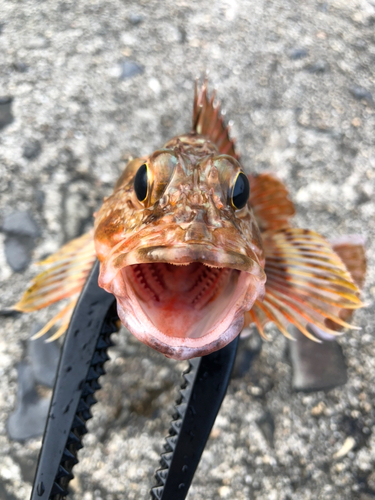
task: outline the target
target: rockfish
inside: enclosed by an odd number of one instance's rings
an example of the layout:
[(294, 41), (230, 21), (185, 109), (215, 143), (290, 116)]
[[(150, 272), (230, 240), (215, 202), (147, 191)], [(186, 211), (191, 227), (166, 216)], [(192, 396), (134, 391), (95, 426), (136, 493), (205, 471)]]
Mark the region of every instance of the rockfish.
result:
[(116, 296), (119, 319), (138, 339), (171, 358), (186, 359), (208, 354), (228, 344), (249, 324), (255, 324), (263, 337), (265, 324), (272, 321), (289, 339), (288, 324), (292, 324), (312, 340), (334, 335), (343, 327), (354, 328), (346, 322), (353, 310), (362, 306), (359, 296), (365, 273), (365, 260), (362, 240), (348, 237), (333, 245), (313, 230), (294, 228), (289, 222), (295, 211), (286, 189), (279, 179), (268, 173), (257, 175), (244, 169), (214, 96), (208, 98), (206, 80), (201, 88), (196, 83), (191, 132), (171, 139), (160, 149), (147, 156), (130, 160), (115, 186), (113, 194), (106, 199), (96, 215), (93, 231), (70, 242), (43, 262), (48, 268), (38, 275), (15, 308), (21, 311), (34, 311), (66, 298), (70, 301), (36, 336), (41, 336), (60, 320), (61, 325), (49, 341), (58, 337), (66, 330), (79, 294), (96, 257), (100, 262), (99, 286)]

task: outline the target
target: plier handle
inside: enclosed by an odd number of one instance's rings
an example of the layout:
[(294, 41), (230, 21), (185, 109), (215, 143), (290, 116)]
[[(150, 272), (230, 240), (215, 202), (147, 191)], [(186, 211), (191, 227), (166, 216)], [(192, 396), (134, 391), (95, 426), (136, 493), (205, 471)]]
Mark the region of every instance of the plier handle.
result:
[[(107, 351), (112, 344), (110, 337), (112, 333), (118, 330), (118, 320), (115, 297), (98, 287), (99, 263), (96, 262), (82, 292), (74, 312), (65, 338), (58, 369), (31, 496), (31, 500), (62, 500), (68, 493), (69, 481), (73, 478), (72, 467), (78, 462), (77, 453), (82, 446), (82, 436), (87, 432), (86, 423), (91, 417), (91, 407), (96, 401), (94, 394), (101, 387), (97, 379), (105, 373), (103, 365), (109, 359)], [(224, 348), (207, 356), (191, 360), (188, 371), (184, 375), (184, 383), (180, 391), (180, 396), (165, 447), (165, 451), (161, 456), (161, 467), (156, 473), (157, 485), (151, 491), (151, 497), (155, 500), (183, 500), (186, 496), (214, 422), (226, 392), (235, 358), (238, 341), (238, 337)]]

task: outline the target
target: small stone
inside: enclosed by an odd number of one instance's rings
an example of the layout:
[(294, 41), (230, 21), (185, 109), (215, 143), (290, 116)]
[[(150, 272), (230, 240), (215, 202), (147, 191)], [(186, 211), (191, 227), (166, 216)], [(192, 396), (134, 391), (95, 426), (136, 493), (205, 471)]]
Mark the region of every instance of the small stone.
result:
[(140, 74), (144, 73), (144, 67), (131, 60), (125, 60), (120, 63), (121, 69), (120, 79), (125, 80), (133, 77)]
[(51, 388), (53, 387), (60, 355), (59, 344), (56, 342), (46, 343), (46, 335), (34, 340), (30, 338), (37, 333), (43, 326), (41, 323), (35, 323), (32, 328), (30, 333), (30, 337), (28, 341), (28, 356), (30, 360), (31, 366), (36, 382)]
[(316, 417), (322, 415), (324, 412), (326, 408), (325, 404), (321, 400), (316, 406), (311, 409), (311, 415)]
[(269, 410), (266, 410), (260, 418), (256, 422), (265, 438), (271, 448), (274, 448), (274, 439), (275, 425), (274, 418), (272, 414)]
[(161, 91), (161, 87), (160, 82), (155, 78), (153, 77), (148, 80), (148, 85), (151, 90), (157, 95), (159, 95)]
[(22, 62), (14, 62), (12, 66), (13, 66), (14, 70), (21, 73), (25, 73), (28, 69), (28, 67), (26, 63)]
[(348, 436), (342, 446), (333, 456), (334, 459), (338, 459), (343, 457), (347, 455), (354, 447), (356, 443), (355, 439), (352, 436)]
[(313, 342), (295, 328), (293, 328), (293, 335), (296, 340), (288, 342), (289, 346), (290, 357), (293, 369), (293, 388), (298, 391), (310, 391), (327, 390), (345, 384), (347, 380), (345, 360), (340, 345), (335, 341), (323, 341), (320, 343)]
[(322, 74), (329, 70), (329, 65), (326, 61), (322, 60), (318, 60), (318, 61), (307, 66), (306, 65), (306, 70), (311, 73), (314, 74)]
[(304, 48), (293, 48), (295, 49), (291, 49), (288, 54), (289, 58), (293, 60), (297, 60), (302, 59), (308, 56), (309, 54), (308, 50)]
[(41, 151), (41, 145), (39, 141), (35, 140), (34, 140), (25, 144), (23, 151), (23, 157), (27, 159), (32, 160), (38, 157)]
[(9, 236), (5, 239), (4, 244), (5, 256), (8, 264), (14, 272), (20, 272), (27, 268), (31, 261), (31, 253), (35, 245), (34, 244), (33, 239), (28, 236)]
[(14, 119), (11, 108), (13, 98), (9, 96), (4, 96), (6, 97), (0, 97), (0, 129), (1, 129), (12, 123)]
[(9, 416), (7, 427), (9, 438), (16, 441), (23, 441), (35, 437), (41, 436), (43, 433), (48, 413), (50, 398), (40, 398), (35, 387), (35, 380), (30, 366), (25, 363), (20, 363), (17, 370), (18, 374), (18, 384), (16, 408), (14, 412)]
[(350, 93), (358, 100), (362, 100), (366, 101), (369, 105), (373, 106), (374, 105), (374, 101), (372, 95), (370, 91), (362, 87), (358, 86), (353, 86), (349, 88)]
[(359, 117), (354, 117), (351, 123), (352, 123), (353, 126), (357, 128), (361, 126), (362, 123)]
[(231, 495), (231, 491), (230, 487), (226, 486), (221, 486), (219, 489), (219, 494), (220, 498), (227, 498)]
[(216, 427), (214, 427), (211, 432), (210, 435), (210, 439), (216, 439), (220, 436), (221, 432), (220, 428)]
[(144, 17), (143, 16), (138, 14), (133, 13), (129, 15), (129, 19), (128, 17), (130, 23), (135, 26), (140, 24), (144, 21)]
[(39, 227), (28, 211), (21, 211), (19, 212), (14, 212), (5, 217), (1, 230), (7, 234), (28, 236), (33, 238), (40, 237), (40, 232)]

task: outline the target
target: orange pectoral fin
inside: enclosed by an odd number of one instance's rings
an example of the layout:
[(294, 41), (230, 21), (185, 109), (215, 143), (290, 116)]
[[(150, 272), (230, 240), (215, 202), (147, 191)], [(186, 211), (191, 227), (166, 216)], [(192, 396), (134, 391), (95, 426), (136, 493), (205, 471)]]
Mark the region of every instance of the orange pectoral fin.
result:
[[(318, 234), (312, 231), (290, 228), (286, 228), (278, 231), (271, 231), (264, 233), (263, 237), (266, 259), (265, 272), (267, 277), (265, 298), (263, 302), (257, 301), (252, 311), (252, 317), (261, 334), (264, 335), (263, 328), (266, 318), (274, 323), (285, 335), (289, 336), (286, 327), (288, 323), (295, 325), (299, 330), (312, 340), (319, 341), (312, 333), (321, 331), (330, 336), (337, 335), (337, 331), (345, 327), (355, 328), (346, 322), (347, 317), (343, 317), (342, 310), (352, 311), (363, 306), (359, 298), (359, 289), (355, 283), (342, 260), (327, 241)], [(360, 265), (363, 267), (363, 259)], [(311, 329), (312, 324), (315, 328)]]
[(62, 322), (59, 328), (50, 340), (54, 340), (63, 334), (67, 328), (79, 295), (96, 258), (92, 232), (90, 232), (66, 244), (58, 251), (38, 264), (47, 265), (47, 269), (35, 277), (30, 286), (25, 292), (21, 299), (13, 308), (22, 312), (32, 312), (46, 307), (63, 299), (69, 298), (69, 303), (54, 316), (33, 338), (37, 338), (43, 335), (58, 322)]
[(295, 210), (294, 205), (289, 198), (289, 194), (283, 183), (271, 174), (265, 173), (257, 175), (249, 175), (250, 186), (251, 190), (250, 195), (250, 203), (257, 221), (259, 228), (263, 231), (281, 229), (288, 226), (290, 218), (295, 214)]
[[(367, 266), (365, 251), (364, 240), (360, 235), (349, 235), (338, 239), (330, 241), (334, 250), (339, 256), (349, 272), (354, 282), (361, 290), (364, 284)], [(340, 319), (347, 321), (353, 316), (353, 309), (344, 308), (340, 310), (339, 315)], [(331, 329), (339, 331), (342, 329), (341, 323), (335, 322), (331, 320), (327, 320), (327, 324)]]

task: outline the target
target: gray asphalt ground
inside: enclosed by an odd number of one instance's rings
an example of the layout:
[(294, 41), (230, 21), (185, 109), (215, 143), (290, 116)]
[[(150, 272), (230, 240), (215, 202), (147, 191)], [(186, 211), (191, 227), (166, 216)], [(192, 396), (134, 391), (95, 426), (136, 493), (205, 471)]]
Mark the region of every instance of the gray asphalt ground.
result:
[[(148, 154), (174, 135), (190, 130), (194, 78), (210, 70), (210, 86), (216, 86), (229, 118), (234, 120), (233, 132), (246, 169), (257, 172), (274, 171), (286, 183), (297, 208), (296, 224), (332, 237), (355, 233), (366, 236), (369, 268), (364, 297), (368, 307), (355, 315), (355, 321), (363, 330), (350, 332), (339, 340), (348, 364), (348, 384), (327, 392), (297, 393), (292, 390), (292, 367), (286, 355), (286, 340), (274, 331), (271, 343), (265, 344), (250, 371), (233, 380), (189, 494), (189, 499), (324, 500), (369, 500), (375, 497), (375, 353), (374, 330), (375, 278), (374, 268), (375, 162), (375, 0), (308, 0), (301, 2), (291, 0), (137, 1), (104, 0), (58, 1), (26, 1), (0, 0), (0, 222), (3, 226), (0, 244), (1, 310), (12, 306), (36, 272), (35, 262), (87, 228), (102, 197), (111, 191), (128, 155)], [(116, 339), (104, 383), (75, 472), (72, 498), (86, 500), (146, 499), (168, 426), (184, 363), (175, 363), (148, 349), (122, 330)], [(35, 321), (45, 321), (48, 315), (43, 311), (33, 315), (1, 318), (0, 357), (0, 498), (5, 500), (28, 499), (41, 439), (18, 443), (7, 439), (6, 421), (16, 405), (17, 364), (26, 357), (26, 342)], [(6, 233), (4, 226), (12, 213), (29, 212), (36, 226), (26, 220)]]

